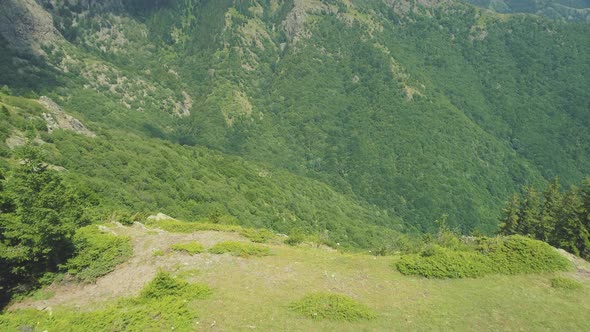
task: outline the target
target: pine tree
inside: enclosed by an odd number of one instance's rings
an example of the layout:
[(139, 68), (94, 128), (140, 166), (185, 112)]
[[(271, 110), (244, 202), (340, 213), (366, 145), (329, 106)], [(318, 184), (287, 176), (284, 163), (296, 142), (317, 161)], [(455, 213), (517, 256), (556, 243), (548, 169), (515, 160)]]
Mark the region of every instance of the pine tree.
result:
[(514, 194), (508, 202), (506, 202), (506, 206), (503, 210), (504, 215), (501, 220), (500, 229), (499, 233), (503, 235), (512, 235), (517, 234), (517, 232), (519, 221), (519, 214), (521, 207), (521, 198), (519, 194)]
[(534, 187), (527, 187), (524, 193), (518, 216), (519, 221), (516, 229), (516, 233), (527, 236), (535, 236), (538, 232), (541, 216), (541, 201), (539, 193)]
[(2, 196), (6, 202), (2, 205), (11, 207), (0, 215), (0, 260), (3, 264), (3, 274), (25, 282), (34, 282), (35, 278), (44, 272), (56, 270), (59, 264), (63, 263), (71, 251), (71, 238), (78, 227), (84, 222), (83, 205), (76, 192), (64, 184), (60, 175), (56, 172), (49, 170), (43, 159), (43, 155), (38, 148), (28, 145), (18, 151), (18, 156), (21, 161), (21, 165), (11, 173), (3, 183), (4, 192)]
[(541, 219), (536, 231), (535, 237), (540, 240), (553, 244), (553, 235), (559, 212), (562, 205), (562, 197), (560, 189), (559, 179), (556, 177), (548, 186), (543, 195), (543, 204), (541, 214)]
[(584, 207), (580, 194), (580, 190), (573, 186), (564, 196), (561, 210), (558, 216), (554, 234), (554, 238), (557, 246), (573, 254), (586, 258), (589, 256), (590, 244), (590, 234), (589, 229), (585, 226), (583, 221)]

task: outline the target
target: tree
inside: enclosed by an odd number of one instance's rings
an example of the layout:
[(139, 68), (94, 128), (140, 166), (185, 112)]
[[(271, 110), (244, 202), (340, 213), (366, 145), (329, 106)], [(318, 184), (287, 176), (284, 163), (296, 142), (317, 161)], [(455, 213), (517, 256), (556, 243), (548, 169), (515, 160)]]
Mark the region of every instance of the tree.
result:
[(539, 226), (535, 235), (536, 238), (545, 242), (553, 243), (552, 235), (554, 231), (558, 215), (562, 205), (562, 197), (560, 190), (559, 179), (556, 177), (549, 185), (542, 195), (544, 199), (541, 214), (541, 218)]
[(0, 200), (2, 208), (0, 215), (0, 261), (3, 265), (1, 278), (6, 282), (33, 283), (42, 273), (56, 271), (59, 264), (64, 263), (71, 253), (71, 239), (76, 229), (85, 223), (83, 204), (77, 192), (64, 184), (60, 174), (49, 169), (41, 149), (27, 144), (17, 152), (21, 165), (12, 171), (8, 177), (2, 181)]
[(586, 258), (590, 256), (590, 231), (584, 224), (583, 220), (584, 208), (580, 195), (580, 190), (573, 186), (564, 196), (561, 210), (558, 216), (554, 234), (554, 238), (557, 246), (576, 255)]
[(518, 216), (519, 221), (516, 230), (518, 234), (532, 236), (536, 234), (539, 227), (541, 216), (541, 203), (540, 196), (537, 190), (532, 187), (525, 188), (525, 193), (521, 204)]
[(519, 194), (514, 194), (511, 198), (506, 204), (506, 206), (503, 210), (505, 216), (501, 219), (500, 230), (500, 234), (507, 235), (512, 235), (517, 234), (517, 231), (519, 223), (520, 206), (521, 202), (521, 198)]

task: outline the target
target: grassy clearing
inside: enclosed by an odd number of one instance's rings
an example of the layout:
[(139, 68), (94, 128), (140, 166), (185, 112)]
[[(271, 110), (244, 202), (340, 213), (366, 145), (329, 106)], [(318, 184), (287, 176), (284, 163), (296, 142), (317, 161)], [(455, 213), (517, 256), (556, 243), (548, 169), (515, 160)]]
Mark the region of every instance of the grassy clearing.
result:
[[(562, 273), (521, 274), (513, 275), (490, 274), (477, 278), (453, 279), (440, 279), (405, 276), (390, 267), (402, 258), (398, 256), (378, 257), (313, 248), (277, 245), (272, 247), (273, 255), (262, 259), (247, 259), (236, 261), (234, 257), (202, 255), (192, 256), (166, 255), (156, 261), (171, 274), (162, 277), (137, 296), (113, 301), (107, 299), (79, 308), (53, 306), (52, 313), (29, 310), (0, 313), (0, 325), (3, 331), (18, 331), (21, 326), (34, 326), (35, 330), (87, 331), (92, 330), (108, 331), (171, 330), (174, 326), (176, 331), (208, 330), (212, 326), (219, 331), (240, 331), (253, 330), (270, 331), (379, 331), (450, 330), (454, 331), (543, 330), (564, 330), (581, 331), (590, 330), (587, 314), (590, 310), (590, 280), (580, 277), (578, 282), (585, 286), (572, 292), (552, 287), (549, 281)], [(371, 319), (361, 319), (353, 322), (341, 319), (312, 319), (292, 309), (294, 304), (317, 293), (324, 294), (341, 294), (366, 305), (375, 316)], [(204, 288), (196, 293), (198, 297), (184, 296), (194, 283), (207, 285), (215, 290), (212, 294)], [(183, 259), (190, 259), (191, 264), (185, 266)], [(153, 264), (153, 260), (146, 260), (145, 265)], [(227, 234), (228, 239), (236, 234)]]
[(243, 257), (249, 257), (256, 256), (254, 257), (268, 256), (272, 254), (269, 248), (258, 245), (248, 243), (232, 241), (227, 241), (218, 243), (209, 249), (209, 252), (215, 254), (223, 254), (228, 253), (234, 256)]
[(339, 294), (323, 293), (314, 293), (306, 296), (300, 300), (292, 303), (289, 308), (305, 317), (315, 319), (324, 319), (350, 321), (366, 320), (375, 318), (376, 316), (368, 307), (354, 300), (347, 296)]
[(194, 242), (190, 242), (186, 243), (181, 243), (175, 244), (171, 246), (171, 249), (176, 251), (185, 252), (191, 255), (192, 255), (198, 254), (204, 252), (204, 248), (201, 244)]

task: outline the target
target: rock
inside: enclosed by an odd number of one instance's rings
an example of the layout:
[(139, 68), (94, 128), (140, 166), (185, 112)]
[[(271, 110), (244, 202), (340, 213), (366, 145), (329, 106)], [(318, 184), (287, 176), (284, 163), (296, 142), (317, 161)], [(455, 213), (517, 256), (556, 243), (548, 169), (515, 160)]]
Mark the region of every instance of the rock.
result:
[(147, 218), (147, 220), (161, 221), (162, 220), (176, 220), (176, 219), (162, 213), (158, 213), (156, 216), (152, 215)]
[(64, 112), (63, 109), (48, 97), (43, 96), (39, 99), (39, 103), (47, 109), (50, 113), (42, 113), (47, 125), (48, 132), (50, 133), (57, 129), (71, 130), (79, 134), (91, 137), (96, 137), (95, 133), (86, 128), (82, 122)]
[(40, 45), (52, 43), (63, 38), (54, 26), (53, 19), (51, 15), (41, 6), (35, 0), (2, 0), (0, 3), (0, 34), (7, 40), (11, 47), (18, 50), (29, 50), (39, 54), (43, 54)]

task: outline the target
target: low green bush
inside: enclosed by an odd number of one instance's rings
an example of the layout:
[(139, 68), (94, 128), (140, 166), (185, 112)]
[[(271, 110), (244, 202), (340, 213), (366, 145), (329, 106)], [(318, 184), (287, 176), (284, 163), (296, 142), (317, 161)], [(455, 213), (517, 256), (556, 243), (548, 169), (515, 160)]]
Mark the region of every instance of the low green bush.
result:
[(552, 287), (555, 288), (573, 290), (579, 289), (583, 288), (583, 285), (579, 282), (575, 280), (569, 278), (563, 277), (555, 277), (550, 280), (551, 284)]
[(89, 282), (93, 281), (97, 278), (110, 272), (118, 265), (124, 262), (132, 256), (133, 251), (130, 239), (127, 237), (123, 237), (103, 232), (95, 225), (91, 225), (78, 229), (73, 239), (73, 243), (75, 248), (75, 256), (67, 261), (64, 267), (68, 272), (83, 281)]
[(228, 253), (234, 256), (243, 257), (257, 256), (257, 257), (270, 255), (271, 253), (269, 248), (261, 246), (243, 242), (226, 241), (218, 243), (209, 249), (209, 252), (215, 254), (221, 254)]
[(483, 237), (478, 240), (476, 250), (480, 253), (490, 258), (493, 263), (493, 272), (501, 274), (513, 274), (534, 273), (560, 271), (565, 271), (571, 268), (571, 263), (550, 246), (544, 242), (518, 235), (513, 236), (490, 238)]
[(483, 237), (476, 240), (471, 250), (455, 250), (434, 245), (426, 248), (419, 254), (403, 255), (396, 264), (397, 269), (403, 274), (437, 278), (454, 278), (477, 277), (492, 273), (505, 274), (518, 274), (563, 271), (571, 269), (571, 263), (546, 243), (521, 236), (487, 238)]
[(366, 306), (344, 295), (327, 293), (314, 293), (306, 296), (300, 300), (290, 304), (289, 308), (294, 311), (306, 317), (319, 320), (323, 319), (352, 321), (367, 320), (375, 318), (376, 316), (373, 311)]
[(275, 235), (274, 233), (266, 229), (260, 229), (244, 228), (239, 231), (240, 234), (253, 242), (260, 243), (264, 243), (273, 238)]
[(156, 276), (142, 291), (139, 298), (146, 299), (160, 299), (164, 297), (182, 297), (188, 299), (201, 299), (207, 297), (211, 292), (210, 288), (204, 285), (198, 284), (192, 284), (180, 278), (176, 278), (165, 272), (159, 271)]
[(192, 255), (198, 254), (203, 252), (204, 251), (204, 247), (200, 244), (195, 242), (190, 242), (188, 243), (180, 243), (172, 245), (171, 248), (172, 249), (176, 251), (179, 251), (188, 253)]
[(409, 275), (418, 275), (430, 278), (452, 278), (479, 277), (491, 272), (491, 261), (484, 256), (475, 252), (459, 251), (455, 251), (435, 245), (431, 246), (420, 254), (403, 255), (396, 265), (398, 269), (402, 274)]

